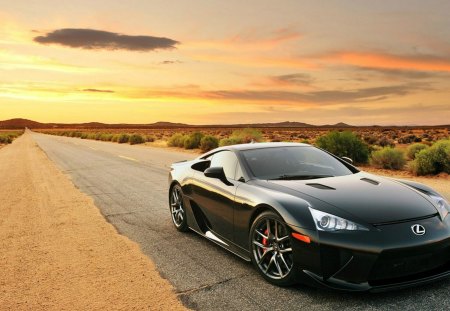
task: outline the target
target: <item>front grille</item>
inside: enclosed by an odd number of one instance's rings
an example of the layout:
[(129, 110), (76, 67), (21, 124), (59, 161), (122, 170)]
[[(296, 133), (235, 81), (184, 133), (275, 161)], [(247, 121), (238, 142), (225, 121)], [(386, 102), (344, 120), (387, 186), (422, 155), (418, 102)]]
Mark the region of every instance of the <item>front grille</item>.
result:
[(387, 222), (375, 223), (371, 224), (378, 227), (389, 225), (404, 223), (411, 222), (428, 219), (431, 218), (435, 217), (439, 215), (440, 214), (436, 213), (435, 214), (419, 217), (407, 219), (391, 221)]
[(447, 270), (450, 268), (450, 253), (449, 240), (439, 243), (422, 247), (400, 250), (382, 252), (374, 265), (370, 274), (369, 281), (370, 285), (381, 285), (408, 281), (438, 274)]

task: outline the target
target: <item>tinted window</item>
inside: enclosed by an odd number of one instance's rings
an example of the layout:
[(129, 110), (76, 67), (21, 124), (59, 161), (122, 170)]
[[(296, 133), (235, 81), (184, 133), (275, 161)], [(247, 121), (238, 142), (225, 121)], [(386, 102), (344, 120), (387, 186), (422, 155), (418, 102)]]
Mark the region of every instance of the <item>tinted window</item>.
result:
[(245, 160), (254, 176), (261, 179), (275, 179), (283, 176), (339, 176), (352, 174), (352, 171), (339, 161), (327, 153), (319, 149), (312, 147), (302, 147), (287, 147), (265, 148), (242, 151)]
[(227, 151), (223, 151), (215, 154), (213, 156), (211, 160), (211, 164), (210, 167), (223, 167), (226, 177), (230, 179), (235, 179), (235, 174), (237, 162), (237, 158), (235, 154), (233, 152)]

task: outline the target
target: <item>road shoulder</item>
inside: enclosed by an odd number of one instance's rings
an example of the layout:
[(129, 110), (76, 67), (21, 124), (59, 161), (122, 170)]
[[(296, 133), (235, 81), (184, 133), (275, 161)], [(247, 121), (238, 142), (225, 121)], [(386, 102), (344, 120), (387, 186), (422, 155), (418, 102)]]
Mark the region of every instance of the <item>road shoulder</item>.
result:
[(107, 223), (95, 206), (91, 198), (80, 192), (60, 170), (48, 159), (44, 153), (34, 142), (29, 134), (25, 134), (13, 143), (0, 150), (0, 215), (0, 265), (2, 269), (0, 280), (1, 309), (10, 310), (79, 310), (94, 309), (123, 310), (137, 309), (156, 310), (180, 310), (185, 309), (178, 300), (170, 284), (160, 276), (151, 260), (142, 253), (137, 245), (118, 233), (111, 224)]

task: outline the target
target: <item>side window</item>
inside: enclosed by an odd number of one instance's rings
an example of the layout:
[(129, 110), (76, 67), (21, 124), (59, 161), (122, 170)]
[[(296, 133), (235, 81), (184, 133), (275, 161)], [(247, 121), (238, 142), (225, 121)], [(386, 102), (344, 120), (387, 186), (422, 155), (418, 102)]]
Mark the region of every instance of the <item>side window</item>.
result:
[(229, 151), (222, 151), (213, 155), (210, 167), (223, 167), (226, 177), (230, 179), (235, 180), (236, 167), (238, 162), (236, 156), (233, 152)]

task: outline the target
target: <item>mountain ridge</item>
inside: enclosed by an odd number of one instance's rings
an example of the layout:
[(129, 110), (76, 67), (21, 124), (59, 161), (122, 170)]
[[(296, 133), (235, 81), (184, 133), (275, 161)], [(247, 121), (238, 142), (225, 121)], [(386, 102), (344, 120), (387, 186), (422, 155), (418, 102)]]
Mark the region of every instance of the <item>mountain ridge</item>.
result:
[(343, 128), (366, 127), (450, 127), (450, 125), (441, 125), (413, 126), (403, 125), (381, 126), (377, 125), (355, 126), (340, 122), (335, 124), (315, 125), (301, 122), (293, 121), (258, 123), (232, 124), (208, 125), (194, 125), (182, 123), (177, 123), (164, 121), (160, 121), (152, 123), (142, 124), (116, 123), (113, 124), (97, 122), (73, 123), (43, 123), (32, 120), (20, 118), (15, 118), (6, 120), (0, 121), (0, 129), (22, 129), (26, 127), (33, 129), (59, 129), (79, 128), (90, 129), (113, 128), (143, 129), (148, 128), (243, 128), (247, 127), (266, 128)]

